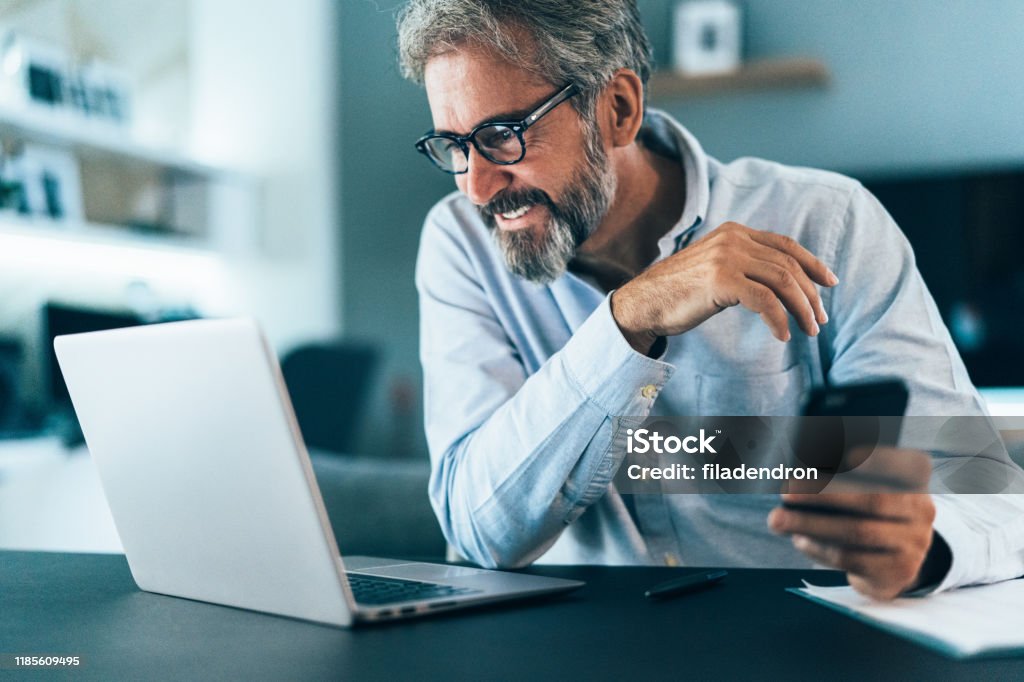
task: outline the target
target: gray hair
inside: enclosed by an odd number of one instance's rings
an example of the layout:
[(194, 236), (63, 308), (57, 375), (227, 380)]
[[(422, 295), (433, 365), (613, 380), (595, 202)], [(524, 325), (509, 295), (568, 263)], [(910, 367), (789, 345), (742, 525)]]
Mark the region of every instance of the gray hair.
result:
[[(574, 82), (582, 92), (570, 102), (587, 119), (593, 115), (597, 94), (621, 67), (633, 70), (646, 86), (651, 69), (651, 50), (634, 0), (410, 0), (397, 17), (399, 55), (403, 76), (421, 84), (426, 64), (431, 58), (470, 44), (489, 49), (510, 62), (545, 79), (557, 87)], [(533, 39), (524, 47), (521, 31), (525, 32)]]

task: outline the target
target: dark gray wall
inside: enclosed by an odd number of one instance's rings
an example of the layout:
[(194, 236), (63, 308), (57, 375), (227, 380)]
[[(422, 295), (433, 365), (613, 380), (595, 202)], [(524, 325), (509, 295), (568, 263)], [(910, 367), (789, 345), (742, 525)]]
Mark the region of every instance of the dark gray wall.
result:
[[(340, 271), (343, 295), (342, 322), (346, 335), (378, 341), (384, 353), (384, 365), (371, 408), (372, 417), (361, 449), (372, 454), (426, 453), (422, 432), (420, 372), (417, 351), (418, 319), (413, 273), (420, 229), (427, 211), (438, 199), (455, 188), (452, 179), (432, 169), (413, 147), (413, 142), (432, 125), (423, 89), (402, 79), (397, 66), (393, 9), (401, 4), (398, 0), (347, 0), (341, 4), (340, 82), (341, 222), (343, 227)], [(393, 397), (396, 383), (410, 386), (415, 398), (413, 420), (396, 416)]]
[[(789, 163), (868, 173), (944, 168), (1019, 165), (1024, 161), (1024, 80), (1020, 66), (1024, 61), (1024, 2), (1009, 0), (749, 0), (744, 3), (748, 56), (805, 55), (821, 58), (832, 72), (832, 84), (824, 90), (735, 93), (673, 102), (666, 108), (688, 125), (709, 152), (725, 160), (751, 154)], [(670, 64), (668, 47), (671, 0), (639, 0), (660, 62)]]

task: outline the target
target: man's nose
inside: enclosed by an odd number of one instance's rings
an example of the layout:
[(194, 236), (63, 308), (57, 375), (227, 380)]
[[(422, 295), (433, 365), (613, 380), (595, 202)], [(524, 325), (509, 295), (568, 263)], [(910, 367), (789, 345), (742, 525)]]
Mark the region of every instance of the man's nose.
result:
[(468, 158), (468, 169), (466, 173), (455, 176), (458, 188), (475, 204), (481, 206), (486, 204), (503, 189), (511, 183), (511, 174), (501, 165), (492, 163), (481, 155), (474, 147), (470, 146), (470, 152)]

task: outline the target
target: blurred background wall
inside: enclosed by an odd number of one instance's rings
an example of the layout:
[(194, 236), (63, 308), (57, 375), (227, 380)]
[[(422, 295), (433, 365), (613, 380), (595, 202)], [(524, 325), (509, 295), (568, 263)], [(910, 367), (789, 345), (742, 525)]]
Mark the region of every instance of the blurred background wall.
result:
[[(788, 163), (841, 170), (858, 175), (956, 167), (1019, 166), (1024, 156), (1024, 138), (1020, 134), (1021, 115), (1024, 110), (1024, 80), (1017, 65), (1024, 56), (1024, 4), (1011, 0), (968, 1), (885, 0), (749, 0), (743, 2), (747, 58), (811, 54), (824, 62), (831, 73), (830, 85), (824, 90), (743, 93), (706, 96), (692, 102), (674, 101), (667, 108), (695, 132), (709, 153), (725, 160), (752, 154)], [(640, 7), (660, 64), (669, 64), (670, 0), (640, 0)]]
[[(454, 190), (452, 179), (428, 166), (412, 146), (416, 139), (432, 126), (423, 89), (402, 79), (397, 64), (394, 12), (402, 4), (398, 0), (362, 1), (340, 3), (340, 39), (336, 45), (342, 87), (338, 106), (340, 121), (340, 214), (344, 230), (344, 246), (338, 257), (343, 292), (342, 311), (346, 333), (376, 340), (384, 350), (382, 376), (371, 398), (372, 416), (364, 432), (364, 443), (389, 444), (393, 451), (425, 454), (421, 412), (421, 378), (418, 356), (418, 316), (413, 274), (420, 228), (426, 213), (437, 199)], [(414, 404), (406, 406), (406, 396), (411, 396)]]

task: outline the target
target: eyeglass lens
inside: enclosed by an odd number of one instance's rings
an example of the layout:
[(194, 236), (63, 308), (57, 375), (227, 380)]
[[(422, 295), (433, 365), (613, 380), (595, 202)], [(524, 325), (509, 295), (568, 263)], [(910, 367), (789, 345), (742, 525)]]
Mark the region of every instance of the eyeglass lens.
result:
[[(513, 129), (503, 125), (490, 125), (478, 129), (473, 136), (473, 141), (478, 150), (489, 160), (496, 163), (514, 163), (523, 156), (523, 145)], [(445, 170), (457, 172), (465, 171), (468, 167), (468, 160), (462, 146), (454, 140), (443, 137), (435, 137), (427, 140), (425, 145), (432, 159)]]

